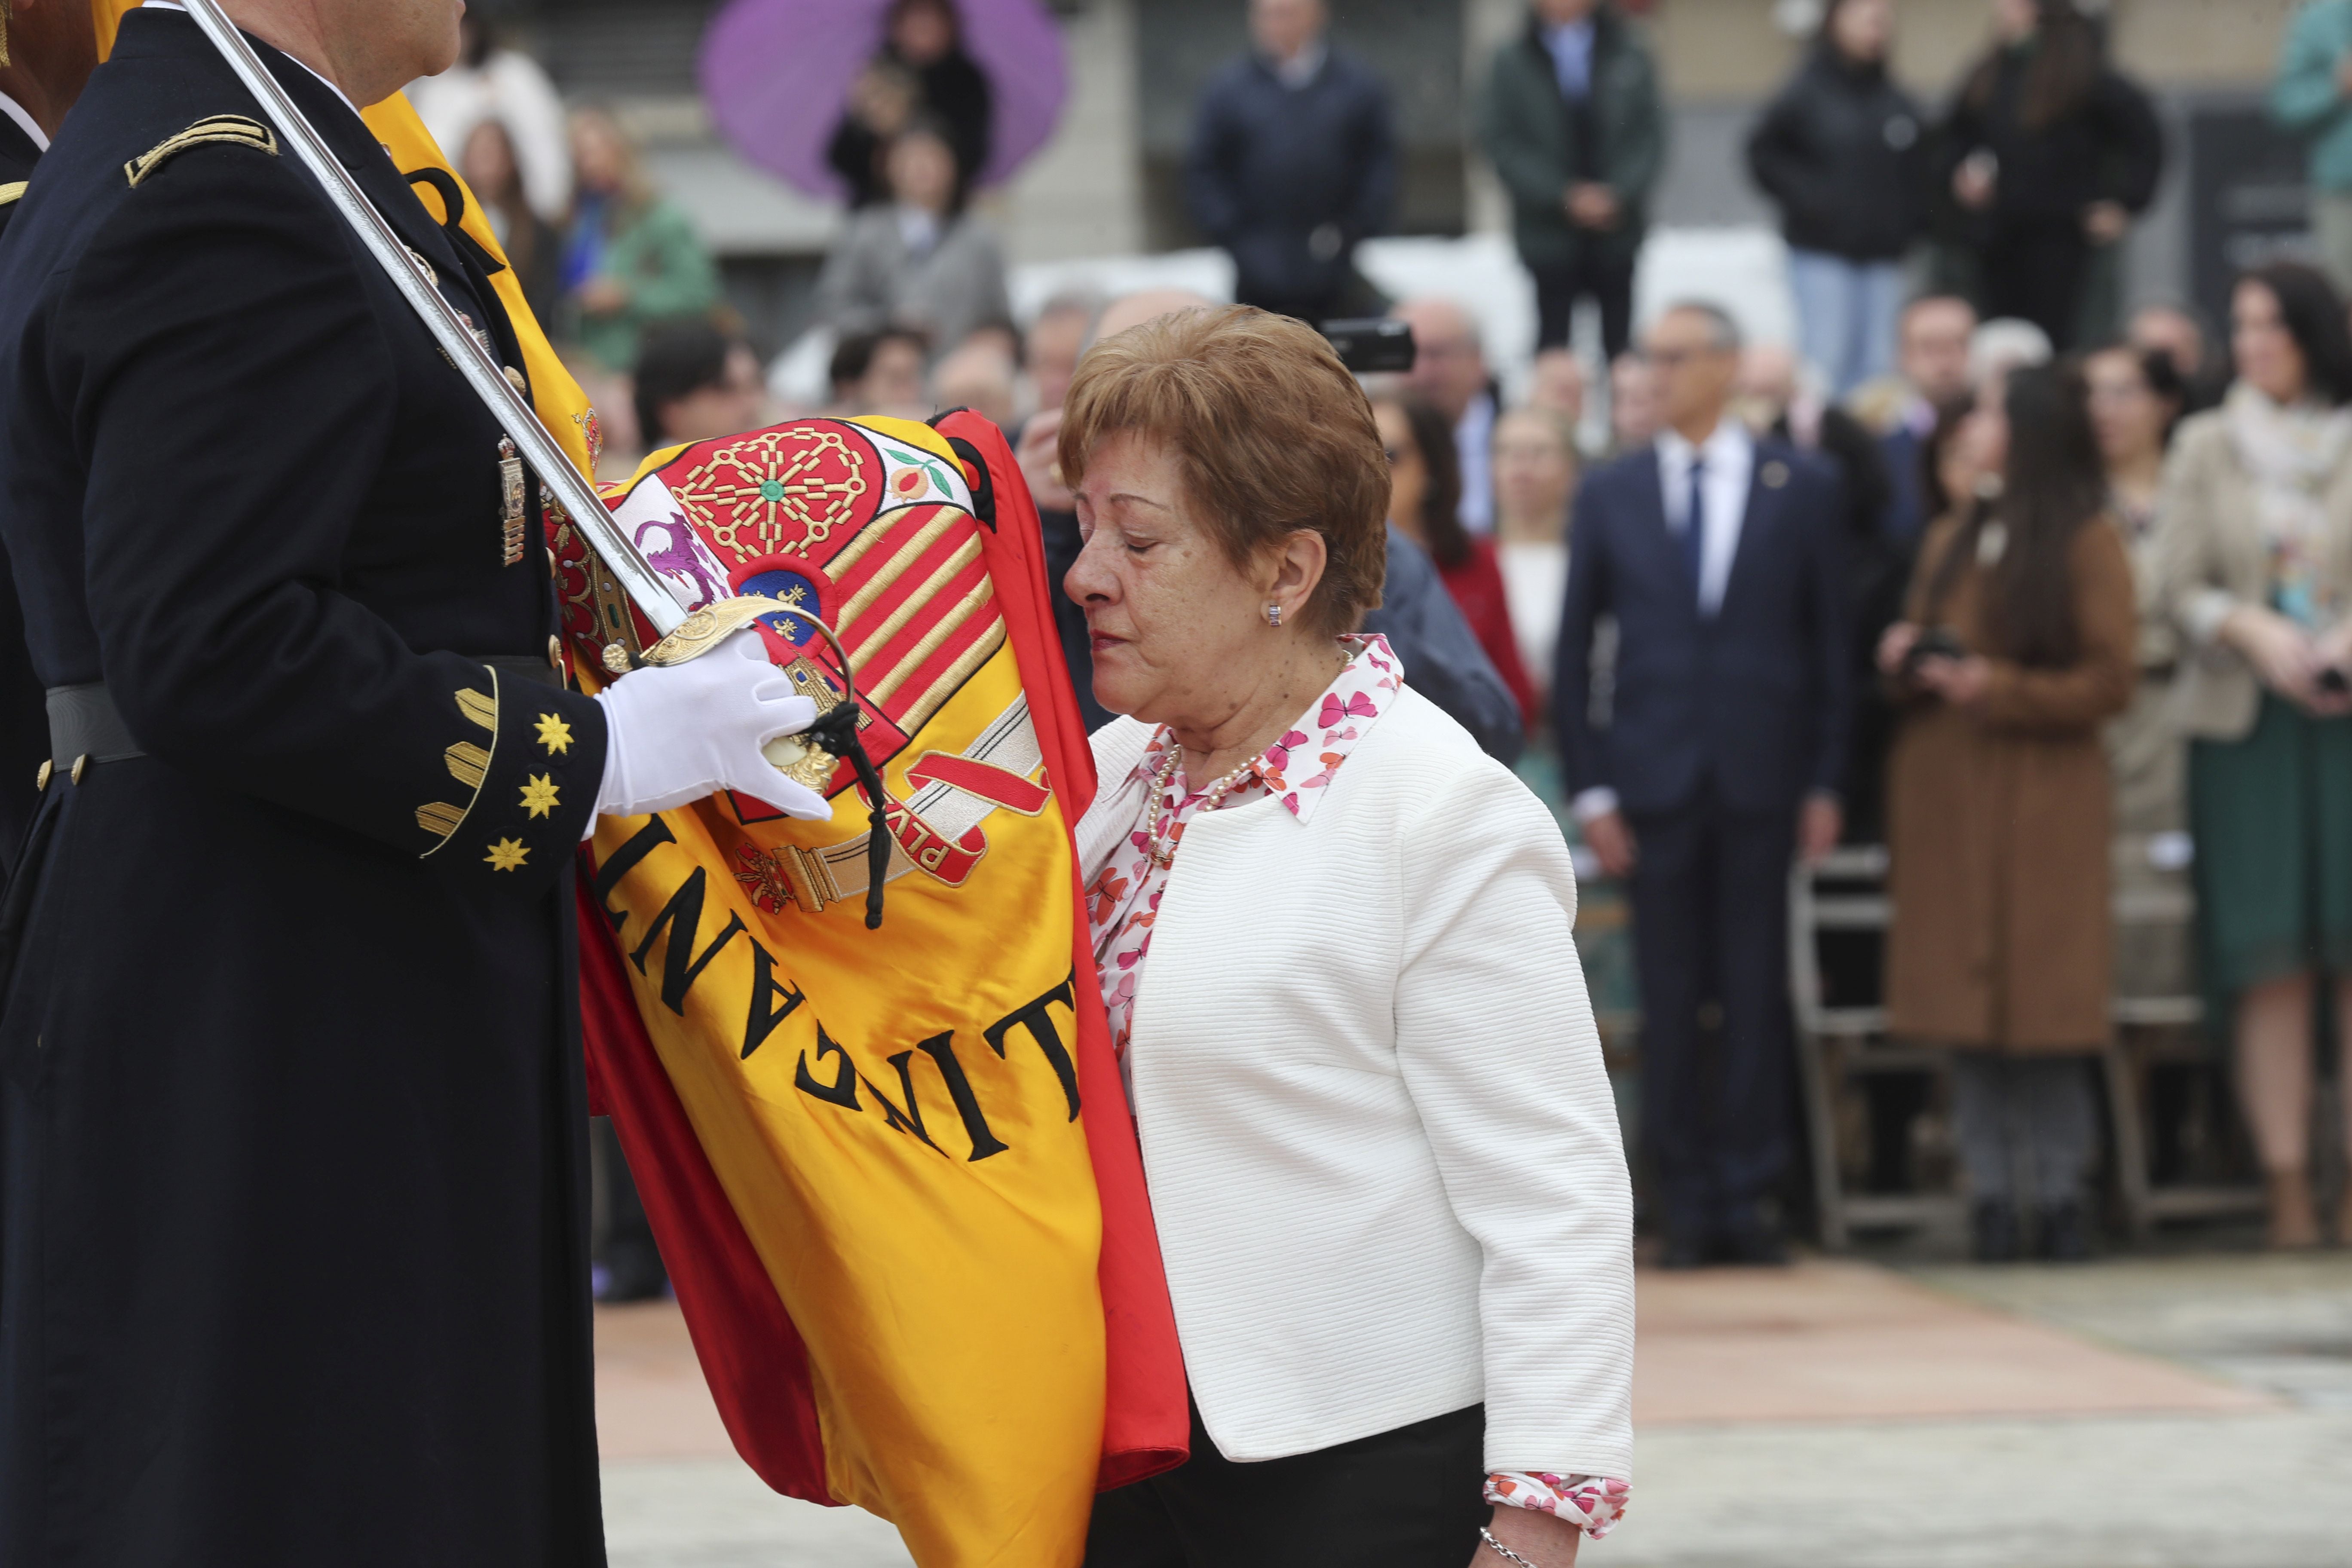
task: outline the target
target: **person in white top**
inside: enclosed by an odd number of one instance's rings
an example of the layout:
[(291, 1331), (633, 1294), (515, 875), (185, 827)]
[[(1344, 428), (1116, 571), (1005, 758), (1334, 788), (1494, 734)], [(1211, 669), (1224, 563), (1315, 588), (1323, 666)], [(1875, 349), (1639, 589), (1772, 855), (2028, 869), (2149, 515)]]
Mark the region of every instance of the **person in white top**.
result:
[(473, 131), (485, 121), (496, 121), (507, 130), (529, 206), (543, 223), (558, 226), (569, 217), (573, 186), (573, 173), (565, 110), (560, 97), (543, 68), (532, 57), (519, 50), (498, 47), (488, 24), (469, 14), (461, 20), (461, 58), (447, 71), (410, 84), (406, 96), (439, 146), (453, 158), (461, 153)]
[(1574, 444), (1572, 422), (1547, 409), (1527, 406), (1504, 415), (1496, 427), (1493, 456), (1498, 563), (1524, 668), (1541, 695), (1549, 689), (1568, 573), (1570, 500), (1580, 467)]
[(1087, 1552), (1090, 1568), (1460, 1568), (1466, 1563), (1561, 1568), (1619, 1516), (1630, 1489), (1631, 1201), (1616, 1116), (1573, 941), (1575, 876), (1556, 823), (1525, 787), (1420, 693), (1385, 638), (1352, 633), (1381, 589), (1389, 472), (1369, 403), (1325, 341), (1298, 321), (1233, 305), (1165, 315), (1097, 343), (1073, 379), (1058, 442), (1085, 543), (1063, 586), (1087, 612), (1096, 697), (1119, 717), (1092, 737), (1100, 793), (1076, 831), (1101, 988), (1137, 1126), (1194, 1405), (1191, 1458), (1181, 1468), (1100, 1497)]

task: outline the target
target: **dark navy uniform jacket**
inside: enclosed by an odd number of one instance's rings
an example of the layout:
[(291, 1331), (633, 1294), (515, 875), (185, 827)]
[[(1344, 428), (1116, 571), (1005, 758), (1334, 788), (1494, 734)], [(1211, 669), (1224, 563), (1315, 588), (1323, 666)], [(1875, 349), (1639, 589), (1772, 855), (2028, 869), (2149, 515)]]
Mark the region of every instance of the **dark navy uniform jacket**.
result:
[[(39, 684), (32, 675), (25, 648), (21, 617), (5, 552), (0, 550), (0, 881), (5, 881), (37, 801), (35, 784), (38, 763), (47, 757), (47, 730)], [(0, 240), (5, 235), (41, 152), (12, 118), (0, 113)]]
[[(0, 518), (39, 679), (50, 689), (103, 681), (141, 752), (48, 781), (0, 934), (0, 1563), (400, 1565), (602, 1563), (588, 1334), (582, 1086), (568, 869), (593, 808), (607, 741), (593, 700), (529, 677), (556, 626), (549, 563), (539, 542), (506, 563), (497, 427), (289, 147), (271, 148), (256, 106), (184, 13), (131, 13), (0, 244)], [(497, 302), (349, 106), (301, 66), (265, 49), (272, 68), (449, 296), (511, 353)]]

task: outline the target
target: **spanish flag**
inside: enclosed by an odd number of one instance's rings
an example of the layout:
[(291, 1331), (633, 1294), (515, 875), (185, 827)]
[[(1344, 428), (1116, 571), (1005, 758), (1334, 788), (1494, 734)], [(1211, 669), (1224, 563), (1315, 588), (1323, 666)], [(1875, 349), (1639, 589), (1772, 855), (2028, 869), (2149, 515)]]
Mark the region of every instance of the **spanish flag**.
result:
[[(819, 752), (795, 770), (836, 805), (832, 823), (801, 824), (740, 795), (602, 827), (585, 881), (583, 985), (593, 1064), (739, 1449), (780, 1491), (863, 1505), (897, 1523), (922, 1566), (1078, 1564), (1093, 1491), (1175, 1463), (1186, 1442), (1182, 1377), (1131, 1131), (1104, 1029), (1068, 831), (1092, 788), (1089, 755), (1051, 631), (1035, 515), (1003, 437), (986, 420), (958, 413), (931, 426), (895, 420), (809, 420), (658, 454), (607, 496), (615, 516), (690, 604), (722, 591), (757, 593), (821, 617), (843, 641), (856, 676), (860, 741), (882, 773), (888, 837), (883, 926), (867, 930), (868, 811), (845, 764)], [(762, 621), (787, 677), (825, 709), (850, 699), (821, 638), (796, 615)], [(559, 555), (576, 653), (612, 630), (608, 592), (563, 526)]]
[[(741, 795), (601, 826), (580, 877), (582, 1002), (592, 1087), (619, 1131), (715, 1400), (739, 1452), (774, 1490), (819, 1502), (859, 1504), (896, 1522), (921, 1568), (1076, 1568), (1093, 1493), (1180, 1463), (1188, 1435), (1183, 1375), (1137, 1152), (1095, 989), (1070, 831), (1094, 790), (1089, 751), (1054, 636), (1035, 511), (1001, 433), (975, 415), (937, 421), (805, 421), (655, 455), (606, 500), (688, 605), (724, 592), (760, 592), (824, 619), (851, 656), (863, 745), (882, 773), (889, 837), (882, 928), (863, 921), (867, 806), (845, 766), (817, 752), (796, 764), (837, 809), (831, 823), (795, 823)], [(593, 689), (608, 644), (646, 637), (565, 517), (551, 510), (548, 527), (576, 670)], [(515, 325), (540, 419), (593, 479), (595, 416), (504, 271), (491, 280)], [(849, 699), (840, 670), (803, 619), (779, 613), (762, 634), (787, 674), (826, 708)], [(402, 96), (364, 113), (400, 169), (455, 172)], [(102, 51), (137, 0), (91, 0)], [(468, 191), (462, 226), (493, 258), (501, 250)]]

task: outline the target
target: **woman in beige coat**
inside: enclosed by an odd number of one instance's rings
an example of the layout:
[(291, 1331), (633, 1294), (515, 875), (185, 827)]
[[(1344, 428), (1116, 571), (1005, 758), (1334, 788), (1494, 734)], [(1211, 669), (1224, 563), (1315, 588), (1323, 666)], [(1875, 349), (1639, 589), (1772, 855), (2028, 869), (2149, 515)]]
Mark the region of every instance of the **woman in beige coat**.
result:
[[(2190, 739), (2189, 777), (2203, 977), (2211, 1017), (2231, 1029), (2237, 1089), (2270, 1184), (2272, 1244), (2311, 1247), (2320, 1237), (2308, 1175), (2316, 984), (2325, 975), (2337, 986), (2338, 1020), (2352, 1019), (2352, 342), (2342, 301), (2317, 271), (2281, 263), (2245, 275), (2232, 297), (2232, 347), (2238, 378), (2222, 407), (2186, 422), (2177, 438), (2159, 509), (2156, 580), (2183, 646), (2173, 717)], [(2352, 1203), (2337, 1215), (2338, 1238), (2352, 1242)]]
[(1978, 1253), (1991, 1261), (2019, 1255), (2019, 1163), (2029, 1163), (2039, 1252), (2062, 1260), (2086, 1256), (2089, 1231), (2081, 1193), (2095, 1139), (2089, 1060), (2108, 1035), (2112, 791), (2101, 727), (2129, 702), (2137, 676), (2133, 572), (2119, 532), (2104, 510), (2103, 472), (2079, 372), (2044, 368), (2013, 372), (1999, 405), (1989, 396), (1970, 416), (2004, 476), (1998, 500), (1977, 500), (1934, 524), (1924, 542), (1906, 619), (1888, 631), (1880, 664), (1908, 705), (1889, 763), (1891, 883), (1895, 912), (1888, 946), (1888, 997), (1894, 1033), (1956, 1048), (1955, 1126), (1972, 1196)]

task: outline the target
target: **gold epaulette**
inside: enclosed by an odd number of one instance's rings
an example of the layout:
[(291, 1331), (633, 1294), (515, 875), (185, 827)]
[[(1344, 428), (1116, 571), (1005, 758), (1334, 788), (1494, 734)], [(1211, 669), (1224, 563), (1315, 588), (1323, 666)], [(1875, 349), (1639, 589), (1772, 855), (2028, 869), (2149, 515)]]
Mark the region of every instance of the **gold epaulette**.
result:
[(19, 200), (26, 192), (28, 183), (22, 181), (0, 184), (0, 206), (11, 205)]
[(162, 142), (143, 154), (127, 163), (123, 168), (131, 186), (135, 188), (172, 157), (193, 147), (211, 143), (225, 143), (254, 148), (274, 157), (279, 154), (279, 145), (272, 127), (261, 121), (242, 116), (223, 115), (205, 118)]

